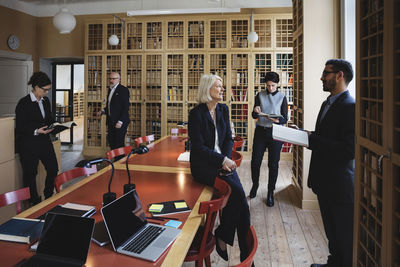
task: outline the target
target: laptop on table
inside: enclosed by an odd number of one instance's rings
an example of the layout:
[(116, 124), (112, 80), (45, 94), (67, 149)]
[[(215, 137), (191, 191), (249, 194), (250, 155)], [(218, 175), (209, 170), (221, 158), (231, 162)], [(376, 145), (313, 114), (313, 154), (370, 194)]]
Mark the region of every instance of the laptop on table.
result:
[(161, 255), (176, 238), (182, 230), (149, 223), (146, 219), (142, 205), (135, 190), (132, 190), (114, 201), (103, 207), (101, 211), (105, 224), (108, 233), (114, 250), (119, 253), (135, 257), (155, 262)]
[(68, 266), (83, 266), (86, 261), (88, 253), (95, 222), (94, 218), (90, 218), (52, 213), (48, 212), (46, 216), (44, 225), (40, 237), (38, 246), (35, 255), (30, 258), (21, 266), (41, 266), (39, 267), (55, 266), (59, 267)]

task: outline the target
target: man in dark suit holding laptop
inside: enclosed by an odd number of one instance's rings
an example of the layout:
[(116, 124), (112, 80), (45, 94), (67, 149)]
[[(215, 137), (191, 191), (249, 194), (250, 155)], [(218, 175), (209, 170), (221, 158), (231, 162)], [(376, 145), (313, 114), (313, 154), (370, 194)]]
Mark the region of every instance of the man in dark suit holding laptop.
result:
[(321, 78), (323, 85), (323, 90), (331, 94), (323, 103), (317, 118), (315, 131), (309, 133), (309, 148), (312, 152), (308, 180), (308, 185), (317, 196), (326, 235), (328, 239), (329, 254), (327, 264), (312, 264), (311, 267), (325, 266), (346, 267), (352, 267), (353, 223), (354, 195), (354, 169), (355, 147), (355, 100), (348, 92), (347, 87), (353, 77), (353, 70), (350, 63), (341, 59), (331, 59), (326, 62)]
[(120, 77), (119, 73), (115, 72), (111, 72), (109, 77), (110, 85), (107, 96), (106, 103), (106, 107), (101, 111), (99, 111), (98, 115), (105, 114), (107, 115), (107, 123), (108, 129), (107, 140), (109, 144), (111, 149), (113, 149), (125, 146), (125, 137), (130, 120), (129, 119), (129, 92), (128, 88), (120, 84)]

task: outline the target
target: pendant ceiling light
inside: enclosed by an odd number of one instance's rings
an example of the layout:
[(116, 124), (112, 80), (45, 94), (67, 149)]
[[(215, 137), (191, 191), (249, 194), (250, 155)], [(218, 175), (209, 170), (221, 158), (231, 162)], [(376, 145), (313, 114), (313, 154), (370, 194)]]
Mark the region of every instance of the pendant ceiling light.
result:
[(117, 35), (115, 35), (115, 17), (114, 15), (113, 30), (113, 34), (109, 37), (108, 42), (111, 46), (115, 46), (119, 44), (119, 39)]
[(247, 38), (250, 43), (254, 43), (258, 41), (258, 35), (255, 31), (254, 33), (252, 26), (253, 22), (253, 11), (252, 11), (250, 19), (250, 32), (247, 37)]
[(75, 28), (76, 24), (76, 20), (75, 18), (67, 8), (60, 8), (60, 10), (53, 18), (53, 23), (54, 27), (58, 29), (61, 35), (62, 34), (67, 34), (69, 33)]

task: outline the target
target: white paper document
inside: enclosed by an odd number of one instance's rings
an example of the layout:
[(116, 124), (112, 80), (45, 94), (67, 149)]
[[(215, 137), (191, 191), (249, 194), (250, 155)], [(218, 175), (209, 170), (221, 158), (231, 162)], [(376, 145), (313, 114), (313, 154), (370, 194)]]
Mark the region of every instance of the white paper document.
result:
[(308, 142), (308, 135), (306, 131), (298, 130), (291, 128), (283, 126), (277, 124), (273, 124), (272, 134), (273, 138), (273, 139), (298, 145), (306, 147), (308, 147), (309, 143)]
[(180, 161), (189, 162), (190, 158), (190, 152), (188, 151), (181, 153), (178, 158), (177, 160)]

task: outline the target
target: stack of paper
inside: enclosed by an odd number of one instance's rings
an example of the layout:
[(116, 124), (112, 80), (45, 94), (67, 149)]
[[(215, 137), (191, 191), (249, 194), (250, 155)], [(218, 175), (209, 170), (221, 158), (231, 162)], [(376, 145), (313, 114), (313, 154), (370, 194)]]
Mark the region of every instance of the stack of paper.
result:
[(276, 140), (290, 143), (301, 146), (308, 147), (309, 143), (308, 142), (308, 135), (306, 131), (298, 130), (291, 128), (283, 126), (277, 124), (273, 124), (272, 135), (274, 140)]
[(189, 162), (190, 160), (190, 152), (184, 152), (180, 154), (177, 160), (180, 161)]

